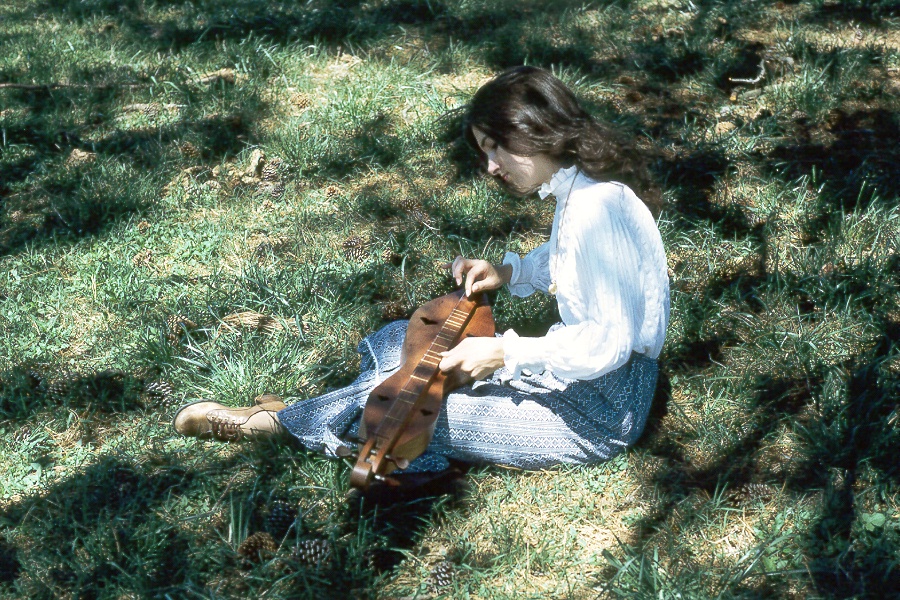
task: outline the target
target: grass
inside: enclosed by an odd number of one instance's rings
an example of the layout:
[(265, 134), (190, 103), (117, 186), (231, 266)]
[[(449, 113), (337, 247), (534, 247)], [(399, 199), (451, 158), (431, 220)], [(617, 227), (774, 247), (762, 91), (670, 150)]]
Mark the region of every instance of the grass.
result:
[[(17, 598), (771, 598), (860, 598), (896, 596), (900, 545), (897, 449), (900, 212), (897, 186), (900, 45), (896, 2), (732, 2), (628, 1), (551, 3), (415, 0), (344, 2), (16, 0), (0, 8), (0, 456), (0, 597)], [(661, 361), (663, 376), (648, 430), (635, 448), (607, 464), (524, 473), (496, 467), (473, 469), (452, 493), (379, 505), (345, 500), (348, 467), (289, 446), (207, 444), (175, 437), (168, 424), (177, 405), (204, 396), (241, 406), (261, 392), (278, 392), (297, 402), (353, 380), (359, 365), (354, 347), (365, 334), (452, 287), (438, 265), (460, 252), (498, 260), (507, 249), (525, 253), (545, 239), (553, 211), (537, 199), (513, 201), (486, 182), (459, 138), (459, 108), (494, 72), (522, 61), (554, 69), (599, 117), (612, 120), (658, 154), (653, 168), (664, 185), (666, 205), (659, 221), (671, 267), (672, 319)], [(497, 326), (535, 335), (558, 318), (552, 300), (539, 296), (515, 302), (502, 290), (494, 301)], [(435, 566), (451, 563), (451, 583), (436, 587)]]

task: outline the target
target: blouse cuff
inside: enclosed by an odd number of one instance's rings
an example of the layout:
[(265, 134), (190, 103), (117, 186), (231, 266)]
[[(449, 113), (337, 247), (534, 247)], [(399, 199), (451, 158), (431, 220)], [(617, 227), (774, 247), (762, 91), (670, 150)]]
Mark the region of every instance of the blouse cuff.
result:
[(519, 297), (525, 297), (535, 293), (535, 288), (531, 283), (533, 272), (533, 261), (523, 260), (517, 253), (511, 252), (507, 252), (504, 257), (502, 265), (510, 265), (512, 270), (510, 280), (507, 285), (512, 295)]
[(520, 379), (523, 369), (535, 372), (543, 372), (545, 367), (543, 338), (523, 338), (510, 329), (504, 333), (503, 338), (504, 362), (507, 369), (511, 372), (514, 379)]

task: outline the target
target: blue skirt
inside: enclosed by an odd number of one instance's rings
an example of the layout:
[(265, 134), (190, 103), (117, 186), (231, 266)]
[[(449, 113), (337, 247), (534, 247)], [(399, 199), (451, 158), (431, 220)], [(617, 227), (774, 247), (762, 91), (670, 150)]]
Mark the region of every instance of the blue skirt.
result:
[[(643, 431), (654, 393), (658, 374), (657, 360), (635, 353), (625, 365), (596, 379), (587, 381), (564, 379), (547, 372), (535, 374), (524, 371), (520, 379), (513, 379), (505, 368), (498, 369), (490, 378), (459, 388), (447, 396), (427, 452), (413, 462), (405, 472), (442, 470), (448, 466), (447, 458), (469, 462), (502, 464), (527, 469), (538, 469), (561, 463), (587, 464), (608, 460), (635, 442)], [(294, 402), (278, 413), (281, 424), (306, 447), (333, 456), (340, 445), (352, 447), (369, 392), (400, 367), (400, 355), (408, 321), (395, 321), (363, 339), (358, 348), (361, 357), (361, 374), (351, 385), (318, 397)]]

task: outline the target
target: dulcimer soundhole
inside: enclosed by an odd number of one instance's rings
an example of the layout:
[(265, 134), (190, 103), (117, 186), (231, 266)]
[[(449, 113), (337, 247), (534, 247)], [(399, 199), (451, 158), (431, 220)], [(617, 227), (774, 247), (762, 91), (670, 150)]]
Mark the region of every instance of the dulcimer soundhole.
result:
[(439, 371), (440, 353), (456, 345), (462, 337), (492, 337), (495, 332), (493, 317), (485, 294), (469, 299), (460, 290), (436, 299), (420, 307), (411, 317), (401, 353), (401, 367), (371, 392), (366, 404), (360, 429), (360, 438), (364, 440), (356, 465), (351, 475), (351, 485), (364, 489), (376, 478), (381, 478), (396, 469), (399, 464), (406, 465), (424, 452), (431, 440), (443, 400), (450, 391), (470, 381), (456, 373), (445, 375)]

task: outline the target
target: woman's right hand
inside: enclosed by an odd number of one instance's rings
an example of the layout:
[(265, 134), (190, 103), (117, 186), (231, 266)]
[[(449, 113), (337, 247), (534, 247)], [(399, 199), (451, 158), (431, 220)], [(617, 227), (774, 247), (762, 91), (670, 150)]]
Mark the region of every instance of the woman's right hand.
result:
[(452, 262), (445, 265), (450, 271), (457, 284), (461, 285), (465, 280), (466, 297), (471, 297), (473, 293), (477, 293), (496, 289), (509, 282), (512, 272), (511, 265), (494, 265), (485, 260), (467, 259), (458, 255)]

